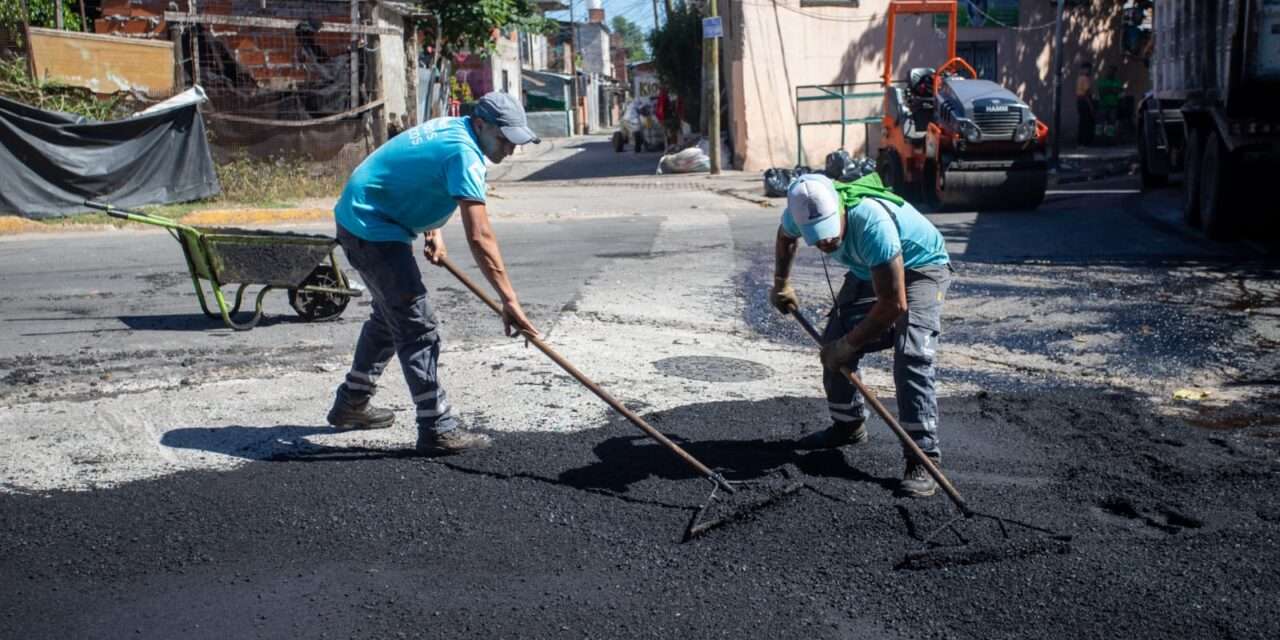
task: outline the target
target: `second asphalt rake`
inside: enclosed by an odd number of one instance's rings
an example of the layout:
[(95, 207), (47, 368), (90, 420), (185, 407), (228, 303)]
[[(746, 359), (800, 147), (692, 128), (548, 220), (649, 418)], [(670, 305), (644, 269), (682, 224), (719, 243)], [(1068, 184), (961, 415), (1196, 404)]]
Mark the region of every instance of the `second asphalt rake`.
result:
[[(680, 458), (684, 463), (713, 483), (713, 489), (706, 502), (699, 507), (684, 532), (684, 540), (692, 539), (719, 525), (742, 517), (747, 512), (753, 511), (773, 503), (781, 497), (796, 492), (804, 485), (794, 480), (758, 504), (731, 514), (706, 521), (700, 520), (715, 499), (718, 492), (722, 490), (731, 495), (748, 482), (727, 480), (722, 474), (708, 467), (649, 424), (594, 382), (539, 338), (521, 330), (521, 336), (536, 347), (579, 382), (651, 438)], [(441, 258), (439, 263), (491, 309), (501, 315), (501, 307), (450, 261), (446, 258)]]

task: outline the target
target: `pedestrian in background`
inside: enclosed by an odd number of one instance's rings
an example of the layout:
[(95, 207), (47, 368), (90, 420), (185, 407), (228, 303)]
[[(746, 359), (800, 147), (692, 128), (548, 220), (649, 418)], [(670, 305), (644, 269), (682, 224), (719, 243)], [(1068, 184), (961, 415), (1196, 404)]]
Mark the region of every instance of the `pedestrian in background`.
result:
[(1092, 76), (1093, 66), (1091, 62), (1086, 61), (1081, 64), (1076, 80), (1075, 91), (1078, 116), (1078, 130), (1077, 141), (1080, 146), (1090, 146), (1094, 140), (1096, 121), (1093, 99), (1093, 81)]

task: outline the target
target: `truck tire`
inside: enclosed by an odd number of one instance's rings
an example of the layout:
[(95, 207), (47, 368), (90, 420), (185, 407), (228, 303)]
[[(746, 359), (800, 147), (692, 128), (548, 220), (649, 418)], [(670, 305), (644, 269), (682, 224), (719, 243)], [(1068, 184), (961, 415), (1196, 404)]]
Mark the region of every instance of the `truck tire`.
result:
[(621, 153), (624, 150), (626, 142), (625, 137), (621, 131), (615, 131), (612, 136), (612, 141), (615, 152)]
[(1232, 156), (1216, 131), (1208, 135), (1205, 145), (1200, 176), (1200, 211), (1201, 225), (1205, 233), (1210, 239), (1221, 241), (1234, 239), (1238, 233), (1238, 212), (1235, 206), (1235, 183), (1238, 170)]
[(1203, 130), (1192, 127), (1188, 122), (1186, 131), (1183, 190), (1184, 197), (1183, 214), (1184, 223), (1193, 228), (1199, 229), (1201, 225), (1200, 198), (1201, 176), (1201, 169), (1204, 160), (1205, 134)]
[(1163, 174), (1156, 174), (1151, 172), (1149, 164), (1149, 156), (1155, 148), (1155, 140), (1148, 135), (1155, 135), (1148, 126), (1145, 112), (1138, 115), (1138, 144), (1139, 162), (1142, 185), (1144, 189), (1149, 189), (1163, 187), (1168, 184), (1168, 176)]

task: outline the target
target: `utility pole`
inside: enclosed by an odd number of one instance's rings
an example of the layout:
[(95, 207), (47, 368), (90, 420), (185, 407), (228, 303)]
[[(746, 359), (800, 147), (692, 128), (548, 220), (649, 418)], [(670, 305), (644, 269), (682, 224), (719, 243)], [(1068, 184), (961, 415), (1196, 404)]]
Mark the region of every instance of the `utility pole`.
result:
[(665, 0), (665, 5), (666, 13), (668, 20), (674, 11), (673, 0)]
[[(716, 175), (720, 173), (721, 168), (720, 147), (720, 106), (719, 37), (712, 37), (710, 41), (710, 63), (711, 101), (709, 117), (710, 167), (710, 173)], [(709, 15), (713, 18), (718, 17), (718, 0), (709, 0)]]
[(569, 0), (571, 39), (571, 51), (569, 57), (572, 87), (572, 111), (574, 115), (574, 133), (581, 135), (584, 130), (583, 115), (579, 110), (580, 94), (578, 85), (579, 81), (577, 74), (576, 59), (579, 50), (578, 35), (578, 28), (575, 17), (574, 6), (574, 0)]
[(55, 24), (57, 30), (64, 30), (63, 5), (63, 0), (56, 0), (55, 5)]
[(658, 7), (658, 0), (653, 0), (652, 5), (653, 9), (654, 23), (654, 31), (658, 28), (659, 24)]
[(1059, 165), (1061, 132), (1062, 74), (1063, 22), (1065, 0), (1057, 0), (1055, 25), (1054, 46), (1052, 58), (1052, 66), (1053, 108), (1052, 141), (1050, 165), (1055, 171)]

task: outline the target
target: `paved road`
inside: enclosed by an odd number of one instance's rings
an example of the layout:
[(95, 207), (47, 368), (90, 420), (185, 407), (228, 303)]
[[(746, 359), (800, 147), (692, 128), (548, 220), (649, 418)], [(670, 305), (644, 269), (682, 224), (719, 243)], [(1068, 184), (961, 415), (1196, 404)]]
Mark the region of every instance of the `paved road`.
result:
[[(933, 214), (961, 273), (948, 308), (942, 386), (949, 469), (974, 500), (1075, 532), (1077, 554), (906, 575), (892, 569), (911, 531), (943, 516), (945, 502), (903, 503), (890, 491), (901, 464), (883, 429), (865, 454), (795, 456), (784, 443), (824, 424), (811, 349), (797, 328), (764, 307), (778, 209), (752, 202), (753, 175), (649, 177), (649, 159), (577, 143), (495, 189), (496, 227), (519, 294), (555, 347), (636, 409), (734, 477), (769, 477), (790, 464), (812, 489), (800, 500), (702, 544), (678, 546), (674, 539), (706, 489), (532, 350), (501, 337), (497, 322), (441, 271), (424, 266), (446, 342), (443, 375), (464, 420), (499, 433), (499, 447), (482, 456), (436, 461), (407, 457), (409, 402), (393, 364), (378, 400), (401, 412), (401, 424), (384, 432), (334, 434), (321, 421), (366, 309), (354, 304), (338, 323), (294, 322), (280, 293), (270, 298), (271, 320), (249, 333), (233, 333), (200, 316), (177, 246), (166, 234), (132, 231), (0, 239), (0, 547), (0, 574), (19, 577), (0, 586), (0, 637), (187, 636), (669, 637), (676, 633), (718, 637), (914, 637), (943, 634), (997, 637), (1110, 634), (1128, 619), (1147, 626), (1136, 638), (1177, 632), (1266, 637), (1276, 630), (1261, 607), (1280, 591), (1254, 569), (1277, 561), (1268, 531), (1280, 510), (1264, 488), (1274, 474), (1280, 305), (1275, 266), (1251, 246), (1211, 244), (1177, 226), (1175, 193), (1138, 195), (1131, 179), (1065, 187), (1036, 212)], [(806, 312), (815, 317), (829, 296), (822, 262), (806, 251), (796, 273)], [(870, 357), (866, 381), (893, 405), (886, 360)], [(620, 166), (621, 177), (579, 180), (581, 166)], [(456, 260), (474, 273), (455, 223), (446, 232)], [(1203, 403), (1171, 403), (1171, 393), (1188, 386), (1211, 394)], [(945, 610), (922, 622), (916, 607)], [(1202, 577), (1188, 587), (1178, 570)], [(1161, 549), (1185, 559), (1179, 570)]]

